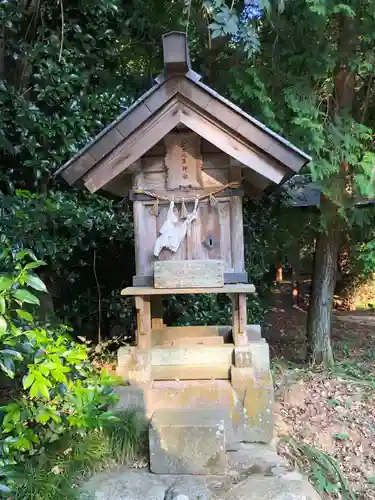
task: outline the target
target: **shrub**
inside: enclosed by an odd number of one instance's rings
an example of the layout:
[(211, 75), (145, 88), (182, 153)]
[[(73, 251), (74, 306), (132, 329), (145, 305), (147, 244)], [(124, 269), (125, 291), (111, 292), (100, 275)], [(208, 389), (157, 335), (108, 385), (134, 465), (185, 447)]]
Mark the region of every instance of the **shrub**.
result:
[(0, 442), (0, 473), (3, 478), (0, 482), (0, 493), (7, 495), (15, 481), (14, 473), (16, 465), (24, 463), (31, 457), (43, 453), (49, 444), (55, 442), (65, 434), (83, 436), (91, 430), (100, 428), (104, 423), (117, 418), (106, 409), (115, 399), (110, 377), (102, 373), (97, 373), (89, 362), (87, 347), (74, 342), (68, 333), (68, 328), (64, 326), (42, 325), (33, 312), (39, 304), (38, 293), (46, 292), (45, 285), (34, 272), (43, 263), (35, 258), (33, 253), (23, 251), (13, 252), (14, 267), (12, 272), (0, 274), (0, 369), (8, 380), (12, 380), (15, 399), (0, 408), (1, 437)]
[(16, 500), (72, 500), (82, 499), (83, 497), (79, 487), (81, 480), (94, 471), (98, 471), (112, 464), (125, 464), (139, 457), (144, 452), (147, 434), (145, 424), (139, 418), (135, 411), (129, 410), (118, 415), (118, 420), (109, 422), (102, 428), (89, 431), (83, 437), (67, 435), (47, 447), (43, 455), (29, 459), (15, 470), (15, 485), (12, 498)]

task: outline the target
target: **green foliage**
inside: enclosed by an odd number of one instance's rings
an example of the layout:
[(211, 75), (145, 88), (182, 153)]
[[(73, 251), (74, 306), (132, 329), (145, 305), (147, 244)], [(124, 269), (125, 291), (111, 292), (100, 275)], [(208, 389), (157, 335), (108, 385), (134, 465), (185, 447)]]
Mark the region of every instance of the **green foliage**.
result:
[(310, 445), (286, 436), (280, 441), (287, 445), (288, 454), (294, 459), (301, 468), (306, 468), (306, 462), (308, 465), (308, 470), (310, 478), (319, 493), (324, 494), (335, 494), (346, 500), (355, 500), (355, 495), (351, 488), (345, 476), (344, 476), (336, 459), (324, 452)]
[(120, 464), (127, 464), (141, 456), (145, 449), (146, 426), (140, 420), (134, 411), (117, 414), (118, 420), (106, 423), (103, 428), (88, 431), (84, 436), (67, 435), (46, 448), (42, 455), (28, 459), (25, 463), (15, 469), (14, 474), (14, 500), (58, 500), (62, 498), (66, 500), (77, 500), (81, 497), (81, 493), (76, 485), (83, 476), (115, 463)]
[[(0, 444), (0, 462), (3, 475), (8, 473), (8, 484), (12, 484), (13, 466), (25, 462), (29, 457), (42, 453), (46, 445), (57, 440), (64, 434), (83, 435), (90, 430), (100, 428), (106, 422), (115, 418), (111, 413), (106, 411), (109, 404), (115, 401), (115, 396), (110, 386), (112, 380), (105, 375), (96, 373), (88, 360), (88, 352), (86, 346), (75, 343), (69, 336), (67, 328), (62, 326), (41, 326), (34, 316), (33, 307), (39, 304), (39, 298), (35, 295), (35, 291), (45, 293), (45, 285), (33, 271), (44, 263), (35, 259), (34, 254), (20, 250), (13, 255), (15, 264), (13, 273), (1, 274), (0, 279), (1, 314), (0, 319), (0, 369), (9, 379), (15, 379), (14, 390), (17, 398), (0, 408), (1, 437)], [(10, 254), (5, 246), (2, 253), (5, 257)]]
[(129, 410), (126, 412), (120, 413), (116, 413), (117, 421), (112, 422), (104, 427), (103, 432), (107, 445), (106, 445), (110, 451), (109, 456), (118, 464), (122, 464), (129, 463), (141, 455), (147, 455), (148, 424), (140, 415), (136, 410)]

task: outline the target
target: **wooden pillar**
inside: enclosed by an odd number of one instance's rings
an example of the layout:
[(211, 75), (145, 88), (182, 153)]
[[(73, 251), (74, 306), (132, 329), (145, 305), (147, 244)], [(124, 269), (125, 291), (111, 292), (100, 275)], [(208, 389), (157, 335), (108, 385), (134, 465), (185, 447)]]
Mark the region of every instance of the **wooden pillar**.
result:
[(151, 297), (151, 316), (152, 330), (157, 329), (161, 329), (164, 327), (163, 314), (164, 312), (162, 302), (162, 296), (156, 295)]
[(147, 349), (151, 348), (151, 305), (149, 296), (136, 296), (135, 301), (137, 313), (137, 346), (141, 349)]
[(246, 294), (232, 294), (232, 325), (233, 341), (235, 345), (247, 345), (247, 336), (246, 332), (247, 326), (247, 313), (246, 298)]
[(237, 196), (231, 197), (231, 241), (232, 263), (235, 272), (244, 272), (245, 270), (244, 241), (243, 226), (243, 221), (242, 198)]
[[(142, 201), (133, 201), (134, 239), (135, 253), (136, 275), (146, 275), (147, 267), (146, 255), (143, 249), (147, 248), (146, 241), (148, 236), (144, 226), (145, 224), (145, 207)], [(139, 170), (133, 173), (133, 189), (142, 189), (144, 185), (144, 178), (142, 169), (142, 165), (139, 161), (138, 166)]]

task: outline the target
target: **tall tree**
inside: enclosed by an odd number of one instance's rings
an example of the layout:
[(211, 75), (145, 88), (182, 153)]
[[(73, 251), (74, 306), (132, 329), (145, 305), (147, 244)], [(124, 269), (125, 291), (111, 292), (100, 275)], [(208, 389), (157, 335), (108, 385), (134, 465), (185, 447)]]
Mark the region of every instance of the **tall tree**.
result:
[(332, 302), (335, 283), (337, 255), (342, 234), (354, 224), (364, 224), (367, 210), (355, 208), (355, 200), (359, 197), (370, 197), (374, 195), (373, 182), (374, 155), (372, 130), (375, 116), (374, 55), (372, 50), (375, 34), (375, 5), (372, 1), (352, 0), (341, 2), (334, 0), (298, 0), (285, 3), (285, 10), (271, 9), (260, 25), (260, 52), (248, 63), (240, 62), (230, 75), (222, 73), (221, 85), (229, 90), (229, 96), (312, 155), (313, 160), (305, 172), (322, 188), (321, 227), (317, 238), (312, 296), (307, 328), (310, 359), (329, 365), (333, 360), (330, 336), (331, 328)]

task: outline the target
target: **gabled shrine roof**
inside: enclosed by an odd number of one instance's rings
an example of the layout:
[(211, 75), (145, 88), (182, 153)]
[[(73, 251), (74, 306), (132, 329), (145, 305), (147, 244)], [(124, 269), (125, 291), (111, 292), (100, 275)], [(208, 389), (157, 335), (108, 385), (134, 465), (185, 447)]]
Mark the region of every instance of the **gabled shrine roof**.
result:
[(293, 175), (310, 161), (310, 157), (279, 135), (269, 129), (257, 120), (201, 82), (198, 74), (191, 70), (185, 33), (172, 32), (163, 37), (165, 70), (157, 79), (157, 83), (57, 171), (70, 184), (81, 182), (92, 192), (105, 187), (118, 176), (122, 175), (148, 151), (172, 130), (181, 125), (192, 130), (240, 163), (268, 182), (279, 184)]

